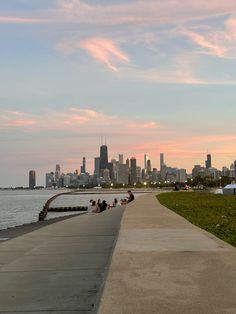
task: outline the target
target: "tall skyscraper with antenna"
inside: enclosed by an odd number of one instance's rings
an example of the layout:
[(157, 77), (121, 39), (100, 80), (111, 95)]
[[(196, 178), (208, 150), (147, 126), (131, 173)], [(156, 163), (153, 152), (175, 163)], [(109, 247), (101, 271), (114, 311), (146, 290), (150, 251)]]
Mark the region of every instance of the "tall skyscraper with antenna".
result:
[(100, 150), (100, 174), (102, 177), (104, 170), (108, 168), (108, 150), (107, 145), (101, 145)]

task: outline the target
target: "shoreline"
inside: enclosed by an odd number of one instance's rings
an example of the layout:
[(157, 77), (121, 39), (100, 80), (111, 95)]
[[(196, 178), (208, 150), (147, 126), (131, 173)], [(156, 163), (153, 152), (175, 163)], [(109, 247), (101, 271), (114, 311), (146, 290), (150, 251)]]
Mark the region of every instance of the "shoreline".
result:
[(62, 221), (81, 215), (85, 214), (87, 213), (77, 213), (79, 214), (75, 214), (64, 216), (53, 218), (47, 220), (28, 223), (21, 225), (16, 226), (7, 228), (8, 229), (1, 229), (0, 232), (0, 245), (4, 242), (8, 241), (12, 239), (23, 235), (39, 229), (51, 224)]

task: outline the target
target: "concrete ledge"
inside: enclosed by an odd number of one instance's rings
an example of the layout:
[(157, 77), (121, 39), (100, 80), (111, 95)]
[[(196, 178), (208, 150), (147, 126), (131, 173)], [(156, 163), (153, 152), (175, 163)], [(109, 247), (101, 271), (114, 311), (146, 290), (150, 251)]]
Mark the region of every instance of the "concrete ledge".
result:
[(169, 314), (236, 314), (236, 249), (208, 233), (191, 224), (183, 218), (159, 204), (154, 194), (142, 196), (127, 206), (121, 222), (121, 227), (117, 243), (112, 259), (111, 265), (98, 312), (100, 314), (144, 314), (148, 313)]

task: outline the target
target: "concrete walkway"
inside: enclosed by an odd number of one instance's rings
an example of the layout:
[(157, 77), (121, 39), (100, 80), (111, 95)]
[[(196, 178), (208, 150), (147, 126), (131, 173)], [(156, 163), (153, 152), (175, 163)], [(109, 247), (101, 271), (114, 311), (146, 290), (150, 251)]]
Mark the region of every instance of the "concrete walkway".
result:
[(100, 214), (87, 214), (62, 221), (4, 242), (0, 243), (0, 313), (30, 313), (34, 314), (45, 313), (67, 314), (72, 313), (89, 313), (96, 312), (96, 305), (99, 300), (105, 277), (119, 228), (120, 221), (123, 211), (123, 207), (108, 210)]
[(159, 204), (154, 195), (144, 195), (128, 205), (123, 216), (118, 241), (112, 259), (111, 265), (99, 309), (98, 314), (201, 314), (236, 314), (236, 249), (206, 232), (194, 226), (181, 217)]

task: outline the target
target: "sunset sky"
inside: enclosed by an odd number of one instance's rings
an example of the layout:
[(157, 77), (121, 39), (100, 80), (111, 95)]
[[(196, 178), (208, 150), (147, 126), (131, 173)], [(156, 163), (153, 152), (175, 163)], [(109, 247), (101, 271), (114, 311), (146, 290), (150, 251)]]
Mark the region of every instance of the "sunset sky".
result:
[(28, 185), (28, 171), (34, 169), (37, 173), (37, 184), (44, 184), (44, 173), (55, 170), (55, 164), (59, 162), (64, 172), (72, 172), (80, 167), (82, 158), (86, 155), (89, 171), (93, 172), (93, 157), (98, 156), (102, 135), (106, 136), (110, 158), (117, 158), (119, 153), (123, 153), (125, 158), (135, 156), (138, 160), (138, 165), (143, 166), (143, 155), (147, 153), (154, 167), (159, 168), (159, 153), (165, 153), (165, 161), (169, 166), (186, 168), (189, 173), (195, 164), (204, 164), (207, 152), (212, 153), (213, 167), (229, 166), (236, 158), (236, 0), (125, 0), (1, 0), (0, 5), (0, 155), (0, 186)]

